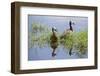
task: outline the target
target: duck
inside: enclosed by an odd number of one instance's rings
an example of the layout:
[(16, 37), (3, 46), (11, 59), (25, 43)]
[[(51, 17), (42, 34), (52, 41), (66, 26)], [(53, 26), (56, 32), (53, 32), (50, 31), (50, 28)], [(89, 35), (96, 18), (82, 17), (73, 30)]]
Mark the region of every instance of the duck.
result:
[(58, 38), (56, 34), (57, 30), (55, 27), (52, 27), (52, 34), (50, 38), (50, 45), (53, 50), (52, 53), (52, 57), (56, 56), (56, 52), (55, 54), (56, 49), (58, 46)]
[[(62, 39), (66, 39), (66, 37), (67, 37), (73, 33), (73, 29), (72, 25), (76, 24), (75, 23), (71, 21), (69, 21), (69, 29), (66, 29), (63, 33), (63, 35), (59, 38)], [(72, 54), (73, 44), (69, 50), (69, 55), (71, 56), (73, 53)]]
[(73, 27), (71, 26), (75, 24), (73, 23), (75, 22), (69, 21), (69, 29), (66, 29), (61, 36), (60, 39), (65, 39), (67, 35), (71, 34), (73, 31)]

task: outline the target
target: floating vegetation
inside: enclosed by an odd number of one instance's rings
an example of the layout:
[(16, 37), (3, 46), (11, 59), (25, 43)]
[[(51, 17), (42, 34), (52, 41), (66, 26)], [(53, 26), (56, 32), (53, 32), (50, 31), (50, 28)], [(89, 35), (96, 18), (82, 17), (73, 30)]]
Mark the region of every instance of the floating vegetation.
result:
[(85, 54), (87, 52), (88, 42), (87, 44), (88, 40), (88, 32), (85, 30), (86, 31), (74, 32), (67, 35), (66, 34), (66, 38), (60, 40), (60, 44), (64, 46), (65, 48), (70, 49), (74, 48), (76, 51), (77, 52), (80, 54)]
[(48, 43), (50, 40), (50, 36), (51, 32), (50, 31), (46, 25), (42, 25), (38, 23), (33, 23), (32, 26), (31, 30), (33, 30), (29, 32), (29, 48), (30, 48), (35, 45), (37, 45), (41, 47), (45, 46), (47, 43), (48, 45)]
[(64, 47), (69, 49), (73, 46), (74, 42), (74, 38), (73, 33), (70, 33), (69, 35), (68, 33), (64, 39), (60, 39), (60, 43), (64, 45)]
[[(59, 45), (63, 45), (64, 47), (68, 49), (73, 48), (77, 51), (75, 52), (78, 52), (80, 54), (85, 54), (83, 53), (87, 52), (88, 42), (87, 44), (88, 40), (88, 31), (84, 30), (77, 32), (73, 32), (69, 34), (68, 33), (64, 39), (60, 39), (60, 35), (61, 34), (57, 33), (58, 41)], [(37, 23), (33, 23), (32, 26), (31, 31), (29, 31), (29, 48), (33, 47), (34, 45), (38, 45), (39, 47), (43, 47), (50, 44), (51, 29), (49, 28), (45, 25), (44, 25)]]
[(86, 52), (88, 45), (87, 41), (88, 43), (88, 32), (86, 31), (79, 31), (81, 32), (77, 32), (76, 35), (75, 43), (75, 47), (78, 51), (79, 52), (82, 54), (84, 54)]

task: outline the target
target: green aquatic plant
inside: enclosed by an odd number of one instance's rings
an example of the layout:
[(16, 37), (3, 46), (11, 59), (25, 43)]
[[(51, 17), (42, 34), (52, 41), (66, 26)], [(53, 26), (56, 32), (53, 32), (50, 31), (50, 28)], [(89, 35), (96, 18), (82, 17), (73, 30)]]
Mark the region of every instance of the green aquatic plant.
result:
[[(63, 39), (60, 38), (61, 34), (58, 32), (57, 31), (58, 43), (59, 45), (63, 45), (65, 49), (66, 48), (67, 49), (74, 48), (76, 51), (77, 52), (81, 54), (83, 54), (87, 51), (88, 43), (87, 44), (88, 40), (88, 31), (86, 30), (80, 30), (82, 31), (74, 32), (67, 34), (65, 38)], [(45, 47), (45, 46), (50, 44), (50, 37), (52, 33), (50, 28), (45, 25), (37, 23), (33, 23), (32, 25), (32, 29), (31, 30), (33, 31), (29, 31), (29, 38), (28, 36), (29, 40), (28, 38), (29, 42), (28, 40), (29, 44), (29, 48), (35, 46), (33, 45), (38, 45), (40, 47)]]
[(38, 46), (42, 47), (46, 45), (46, 43), (47, 45), (50, 40), (50, 31), (46, 25), (41, 24), (37, 23), (33, 23), (32, 25), (32, 29), (30, 30), (33, 30), (29, 32), (29, 48), (37, 44)]
[(73, 33), (70, 33), (69, 35), (68, 33), (64, 39), (61, 39), (61, 43), (63, 43), (64, 47), (69, 49), (73, 46), (74, 42), (74, 40)]
[(32, 32), (34, 33), (47, 31), (48, 29), (48, 27), (47, 26), (43, 24), (37, 23), (33, 22), (35, 23), (32, 23)]
[(88, 39), (88, 33), (85, 29), (84, 32), (82, 29), (82, 31), (70, 33), (66, 35), (66, 36), (64, 39), (60, 39), (60, 44), (62, 44), (65, 48), (69, 49), (73, 48), (77, 50), (77, 52), (81, 53), (79, 54), (83, 54), (87, 51), (88, 43), (87, 45)]
[(38, 39), (38, 45), (41, 47), (45, 46), (50, 43), (50, 32), (43, 32), (45, 33), (41, 33), (41, 35)]
[(75, 48), (81, 53), (84, 54), (86, 52), (88, 45), (88, 32), (86, 31), (81, 31), (76, 33), (76, 37), (75, 42), (76, 40), (75, 44)]

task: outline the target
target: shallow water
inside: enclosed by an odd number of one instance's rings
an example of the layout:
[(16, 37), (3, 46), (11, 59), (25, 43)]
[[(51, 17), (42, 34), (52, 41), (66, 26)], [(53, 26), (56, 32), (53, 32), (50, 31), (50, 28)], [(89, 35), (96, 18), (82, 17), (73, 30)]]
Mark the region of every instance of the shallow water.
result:
[[(74, 25), (73, 26), (73, 30), (76, 32), (78, 32), (85, 29), (87, 30), (88, 28), (88, 17), (84, 17), (76, 16), (78, 17), (72, 16), (46, 16), (38, 15), (40, 16), (36, 15), (29, 15), (28, 18), (28, 26), (29, 24), (28, 28), (28, 32), (32, 32), (32, 24), (37, 23), (42, 24), (41, 26), (45, 27), (44, 26), (44, 25), (48, 27), (49, 27), (50, 32), (52, 27), (56, 27), (56, 28), (58, 32), (58, 33), (63, 34), (64, 30), (69, 29), (69, 22), (70, 20), (74, 22), (76, 24)], [(88, 56), (88, 51), (85, 51), (87, 52), (83, 55), (84, 54), (79, 54), (79, 52), (77, 50), (73, 49), (72, 52), (73, 52), (71, 56), (69, 54), (69, 49), (65, 48), (63, 47), (65, 46), (59, 45), (57, 49), (56, 47), (56, 56), (53, 57), (52, 54), (53, 49), (48, 45), (47, 45), (44, 47), (39, 47), (38, 45), (34, 45), (33, 47), (28, 49), (28, 60), (45, 60), (60, 59), (72, 59), (87, 58)], [(31, 42), (31, 40), (28, 41)]]
[(29, 50), (28, 53), (28, 60), (47, 60), (60, 59), (73, 59), (86, 58), (88, 57), (87, 52), (86, 53), (82, 55), (83, 54), (80, 55), (77, 51), (73, 49), (72, 51), (72, 55), (70, 57), (69, 52), (69, 50), (60, 45), (59, 47), (58, 45), (58, 47), (55, 52), (56, 52), (56, 54), (53, 58), (52, 54), (52, 50), (54, 50), (48, 45), (44, 46), (46, 47), (32, 46), (34, 47), (27, 49)]

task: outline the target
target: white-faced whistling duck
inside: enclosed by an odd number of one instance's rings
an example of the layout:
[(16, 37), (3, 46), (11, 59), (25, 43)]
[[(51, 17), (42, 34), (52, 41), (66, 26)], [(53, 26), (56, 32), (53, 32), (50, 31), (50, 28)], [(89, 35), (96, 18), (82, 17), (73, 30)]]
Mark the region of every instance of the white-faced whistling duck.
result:
[[(73, 32), (73, 27), (71, 26), (75, 24), (71, 21), (69, 21), (69, 29), (66, 29), (63, 34), (63, 35), (59, 38), (64, 39), (70, 34)], [(72, 54), (73, 44), (69, 51), (69, 55), (71, 56)]]
[(57, 30), (55, 27), (52, 27), (52, 34), (50, 38), (50, 43), (52, 50), (53, 48), (52, 56), (54, 57), (56, 55), (55, 51), (58, 45), (58, 39), (56, 34)]

